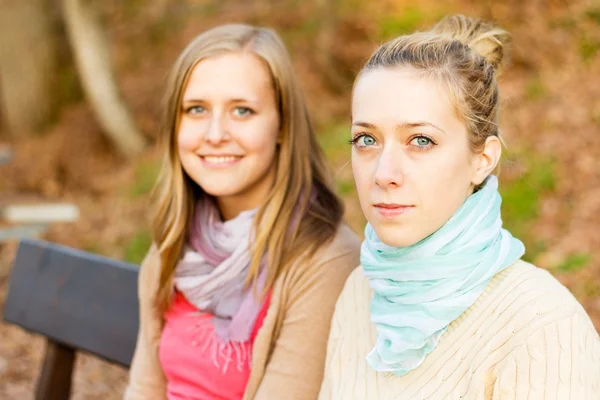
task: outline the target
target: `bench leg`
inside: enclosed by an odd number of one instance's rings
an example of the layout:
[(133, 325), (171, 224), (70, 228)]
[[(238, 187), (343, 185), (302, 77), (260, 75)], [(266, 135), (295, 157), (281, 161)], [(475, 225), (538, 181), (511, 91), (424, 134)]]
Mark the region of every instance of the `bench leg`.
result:
[(74, 366), (75, 353), (74, 349), (52, 341), (47, 339), (46, 346), (46, 351), (40, 376), (38, 380), (35, 400), (68, 400), (70, 395), (72, 374)]

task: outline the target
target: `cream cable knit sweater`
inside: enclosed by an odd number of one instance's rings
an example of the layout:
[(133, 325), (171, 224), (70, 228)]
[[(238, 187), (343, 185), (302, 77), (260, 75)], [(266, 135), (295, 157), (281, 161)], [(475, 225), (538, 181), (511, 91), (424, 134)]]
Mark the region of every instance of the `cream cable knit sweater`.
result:
[(325, 375), (319, 400), (379, 399), (383, 400), (454, 399), (484, 400), (491, 399), (540, 399), (575, 400), (600, 399), (600, 338), (584, 309), (566, 289), (546, 271), (521, 261), (495, 276), (474, 305), (448, 327), (438, 346), (417, 369), (402, 377), (373, 371), (364, 359), (376, 341), (376, 331), (369, 319), (369, 302), (372, 292), (361, 268), (356, 269), (348, 280), (336, 306), (328, 348)]

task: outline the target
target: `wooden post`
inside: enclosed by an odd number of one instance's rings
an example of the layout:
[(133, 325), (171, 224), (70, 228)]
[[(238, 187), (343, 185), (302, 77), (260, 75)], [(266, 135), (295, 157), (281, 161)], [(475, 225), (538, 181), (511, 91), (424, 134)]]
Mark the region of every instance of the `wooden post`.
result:
[(0, 166), (4, 164), (6, 164), (11, 161), (12, 157), (13, 157), (11, 149), (7, 147), (2, 147), (4, 146), (0, 145)]
[(71, 389), (72, 374), (74, 366), (75, 353), (74, 349), (52, 341), (48, 339), (46, 343), (46, 351), (40, 376), (37, 385), (35, 400), (69, 400)]

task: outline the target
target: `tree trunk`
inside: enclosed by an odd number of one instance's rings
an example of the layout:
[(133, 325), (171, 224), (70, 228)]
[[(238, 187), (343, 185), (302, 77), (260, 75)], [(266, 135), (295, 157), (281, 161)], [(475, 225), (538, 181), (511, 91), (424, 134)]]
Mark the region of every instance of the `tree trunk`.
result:
[(14, 137), (23, 137), (44, 127), (53, 117), (58, 105), (55, 93), (55, 81), (58, 65), (56, 14), (52, 12), (50, 0), (0, 0), (0, 91), (4, 123)]
[(320, 25), (319, 33), (317, 39), (317, 56), (323, 76), (331, 88), (338, 92), (343, 91), (349, 84), (342, 78), (334, 64), (332, 51), (335, 44), (335, 35), (337, 23), (336, 12), (336, 0), (318, 0), (317, 2)]
[(76, 65), (84, 91), (103, 129), (117, 148), (125, 157), (130, 158), (140, 152), (145, 144), (145, 140), (138, 130), (119, 91), (112, 67), (108, 41), (89, 0), (62, 0), (64, 16), (70, 43), (72, 47)]

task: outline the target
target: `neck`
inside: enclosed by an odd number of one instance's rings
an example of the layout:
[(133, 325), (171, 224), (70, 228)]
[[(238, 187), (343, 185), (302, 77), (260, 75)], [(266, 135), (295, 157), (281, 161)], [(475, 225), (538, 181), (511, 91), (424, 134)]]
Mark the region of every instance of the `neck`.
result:
[(216, 202), (220, 213), (224, 221), (230, 220), (236, 217), (242, 212), (258, 208), (264, 204), (275, 180), (275, 168), (270, 168), (264, 177), (260, 179), (260, 184), (250, 187), (243, 191), (232, 195), (216, 197)]

